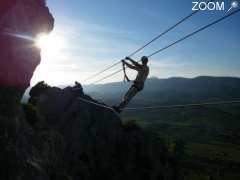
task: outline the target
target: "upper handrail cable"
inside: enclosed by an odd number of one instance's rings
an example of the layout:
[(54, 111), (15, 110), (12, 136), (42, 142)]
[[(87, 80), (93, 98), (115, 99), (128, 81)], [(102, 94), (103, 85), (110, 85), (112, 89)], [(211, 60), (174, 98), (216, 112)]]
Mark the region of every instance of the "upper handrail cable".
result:
[[(240, 10), (240, 9), (234, 11), (233, 12), (226, 15), (216, 20), (209, 24), (204, 26), (205, 27), (200, 28), (197, 30), (183, 37), (176, 41), (175, 41), (172, 43), (158, 50), (147, 56), (148, 58), (153, 56), (173, 46), (183, 41), (200, 32), (212, 26), (229, 17), (239, 12)], [(95, 84), (104, 80), (112, 76), (121, 72), (123, 70), (121, 69), (120, 69), (116, 71), (98, 80), (97, 80), (90, 84)]]
[[(201, 10), (197, 10), (195, 11), (183, 18), (175, 24), (167, 29), (161, 33), (145, 44), (139, 48), (137, 49), (132, 53), (127, 56), (127, 57), (131, 57), (143, 49), (148, 46), (152, 43), (157, 40), (161, 37), (163, 36), (178, 26), (191, 17), (200, 11)], [(117, 65), (121, 63), (121, 59), (120, 61), (118, 61), (110, 66), (106, 68), (101, 71), (94, 74), (83, 80), (86, 81), (95, 77), (112, 68)], [(216, 0), (214, 0), (209, 0), (206, 2), (212, 2)]]

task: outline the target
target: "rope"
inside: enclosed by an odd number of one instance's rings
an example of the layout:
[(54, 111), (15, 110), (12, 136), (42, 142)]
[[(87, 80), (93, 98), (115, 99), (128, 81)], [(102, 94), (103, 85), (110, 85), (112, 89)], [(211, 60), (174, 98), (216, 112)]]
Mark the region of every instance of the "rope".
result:
[(131, 57), (143, 49), (148, 46), (152, 43), (157, 40), (161, 37), (163, 36), (175, 28), (179, 25), (181, 24), (188, 19), (200, 11), (201, 10), (196, 10), (198, 11), (195, 11), (190, 14), (182, 19), (174, 25), (170, 27), (166, 30), (157, 36), (155, 37), (144, 45), (138, 49), (128, 56), (126, 57)]
[[(239, 12), (240, 10), (240, 9), (234, 11), (233, 12), (226, 15), (205, 26), (185, 36), (174, 42), (169, 45), (168, 45), (163, 48), (162, 48), (147, 56), (148, 58), (153, 56), (173, 46), (183, 41), (200, 32), (212, 26), (229, 17)], [(93, 82), (92, 84), (95, 84), (104, 80), (112, 76), (121, 72), (122, 70), (123, 69), (119, 69), (119, 70), (112, 73), (111, 74), (104, 77), (100, 79)]]
[(112, 110), (114, 109), (110, 107), (102, 104), (91, 101), (83, 98), (78, 97), (77, 99), (84, 102), (95, 105), (96, 106), (108, 109)]
[[(156, 106), (138, 107), (124, 108), (123, 110), (133, 111), (134, 110), (146, 110), (163, 109), (179, 108), (192, 107), (198, 106), (211, 105), (217, 105), (232, 104), (236, 104), (240, 103), (240, 100), (234, 100), (232, 101), (224, 101), (208, 102), (200, 103), (186, 104), (168, 105)], [(112, 110), (114, 109), (110, 107), (102, 104), (87, 100), (79, 97), (80, 98), (76, 98), (79, 100), (87, 103), (92, 104), (96, 106)]]
[[(122, 72), (123, 69), (119, 69), (119, 70), (112, 73), (100, 79), (95, 81), (92, 83), (90, 84), (95, 84), (100, 82), (108, 78), (113, 76), (114, 75), (119, 73)], [(128, 68), (127, 66), (126, 68)]]
[(130, 81), (126, 73), (126, 67), (124, 62), (122, 62), (122, 64), (124, 75), (124, 80), (122, 81), (127, 82), (125, 81), (129, 82), (130, 82)]
[(240, 100), (236, 100), (234, 101), (227, 101), (211, 102), (200, 103), (192, 104), (183, 104), (177, 105), (161, 106), (155, 106), (141, 107), (125, 108), (125, 110), (144, 110), (159, 109), (177, 108), (193, 107), (196, 106), (212, 105), (218, 105), (229, 104), (233, 104), (240, 103)]
[[(127, 56), (127, 57), (131, 57), (143, 49), (148, 46), (152, 43), (157, 40), (161, 37), (163, 36), (178, 26), (191, 17), (200, 11), (201, 10), (197, 10), (195, 11), (183, 18), (175, 24), (167, 29), (161, 33), (145, 44), (141, 47), (136, 50), (132, 53)], [(121, 63), (121, 61), (117, 61), (117, 62), (110, 66), (106, 68), (101, 71), (96, 73), (91, 76), (90, 76), (84, 80), (83, 80), (84, 82), (95, 77), (112, 68)], [(209, 2), (213, 2), (216, 0), (208, 0), (207, 3)]]
[(238, 9), (231, 13), (226, 15), (219, 19), (199, 29), (193, 32), (178, 40), (165, 47), (160, 49), (161, 50), (158, 50), (151, 54), (147, 56), (149, 58), (155, 55), (156, 54), (160, 53), (160, 52), (165, 50), (166, 49), (167, 49), (176, 44), (182, 42), (180, 41), (185, 41), (183, 40), (187, 39), (196, 34), (199, 32), (200, 32), (214, 25), (227, 18), (231, 16), (240, 11), (240, 9)]
[(121, 63), (121, 61), (119, 61), (114, 64), (99, 72), (94, 74), (91, 76), (83, 80), (83, 82), (87, 82), (86, 81), (95, 77), (110, 69)]

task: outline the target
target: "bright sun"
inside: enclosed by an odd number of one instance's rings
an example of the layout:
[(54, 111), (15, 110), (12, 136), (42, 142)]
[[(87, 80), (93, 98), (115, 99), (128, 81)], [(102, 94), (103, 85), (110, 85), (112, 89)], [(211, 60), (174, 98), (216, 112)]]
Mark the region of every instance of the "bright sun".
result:
[(37, 47), (41, 49), (42, 53), (42, 55), (46, 58), (55, 58), (60, 54), (62, 49), (63, 49), (64, 45), (64, 39), (59, 36), (53, 33), (52, 33), (48, 35), (46, 34), (39, 34), (36, 39), (35, 44)]

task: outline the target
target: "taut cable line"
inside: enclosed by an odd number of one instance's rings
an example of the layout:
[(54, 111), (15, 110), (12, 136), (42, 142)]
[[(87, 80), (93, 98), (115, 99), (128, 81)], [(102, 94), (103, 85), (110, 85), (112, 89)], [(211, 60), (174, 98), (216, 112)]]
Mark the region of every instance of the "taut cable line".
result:
[[(129, 111), (142, 110), (149, 110), (166, 109), (180, 108), (195, 107), (202, 106), (219, 105), (237, 104), (239, 104), (240, 102), (240, 100), (234, 100), (230, 101), (219, 101), (207, 102), (197, 103), (185, 104), (167, 105), (152, 106), (140, 107), (133, 107), (125, 108), (123, 109)], [(113, 110), (113, 108), (103, 104), (98, 103), (82, 98), (78, 97), (77, 99), (83, 102), (96, 106), (108, 109)]]
[[(159, 34), (152, 39), (148, 42), (127, 56), (127, 57), (131, 57), (133, 56), (142, 50), (146, 47), (153, 43), (153, 42), (157, 40), (169, 32), (174, 29), (185, 21), (187, 20), (199, 12), (201, 10), (197, 10), (195, 11), (194, 11), (185, 17), (181, 19), (175, 24), (171, 26), (164, 31)], [(120, 60), (108, 67), (107, 67), (101, 71), (98, 72), (90, 76), (85, 79), (84, 78), (84, 82), (95, 77), (112, 68), (121, 63), (121, 60)], [(216, 0), (214, 0), (209, 0), (206, 2), (212, 2)]]
[[(147, 57), (151, 57), (161, 52), (162, 52), (167, 49), (185, 40), (202, 31), (220, 22), (237, 13), (240, 11), (240, 9), (234, 11), (233, 12), (226, 15), (216, 20), (211, 23), (206, 25), (191, 33), (183, 37), (160, 49), (147, 56)], [(100, 82), (110, 77), (111, 77), (116, 74), (120, 73), (123, 70), (121, 69), (118, 70), (100, 79), (95, 81), (92, 83), (90, 84), (95, 84)]]

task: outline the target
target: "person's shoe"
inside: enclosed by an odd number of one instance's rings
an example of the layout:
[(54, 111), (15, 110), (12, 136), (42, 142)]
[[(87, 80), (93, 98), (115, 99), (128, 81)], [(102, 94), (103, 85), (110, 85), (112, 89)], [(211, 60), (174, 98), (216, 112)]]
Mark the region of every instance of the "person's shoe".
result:
[(112, 107), (113, 109), (114, 110), (118, 113), (120, 114), (122, 111), (118, 106), (114, 106)]

